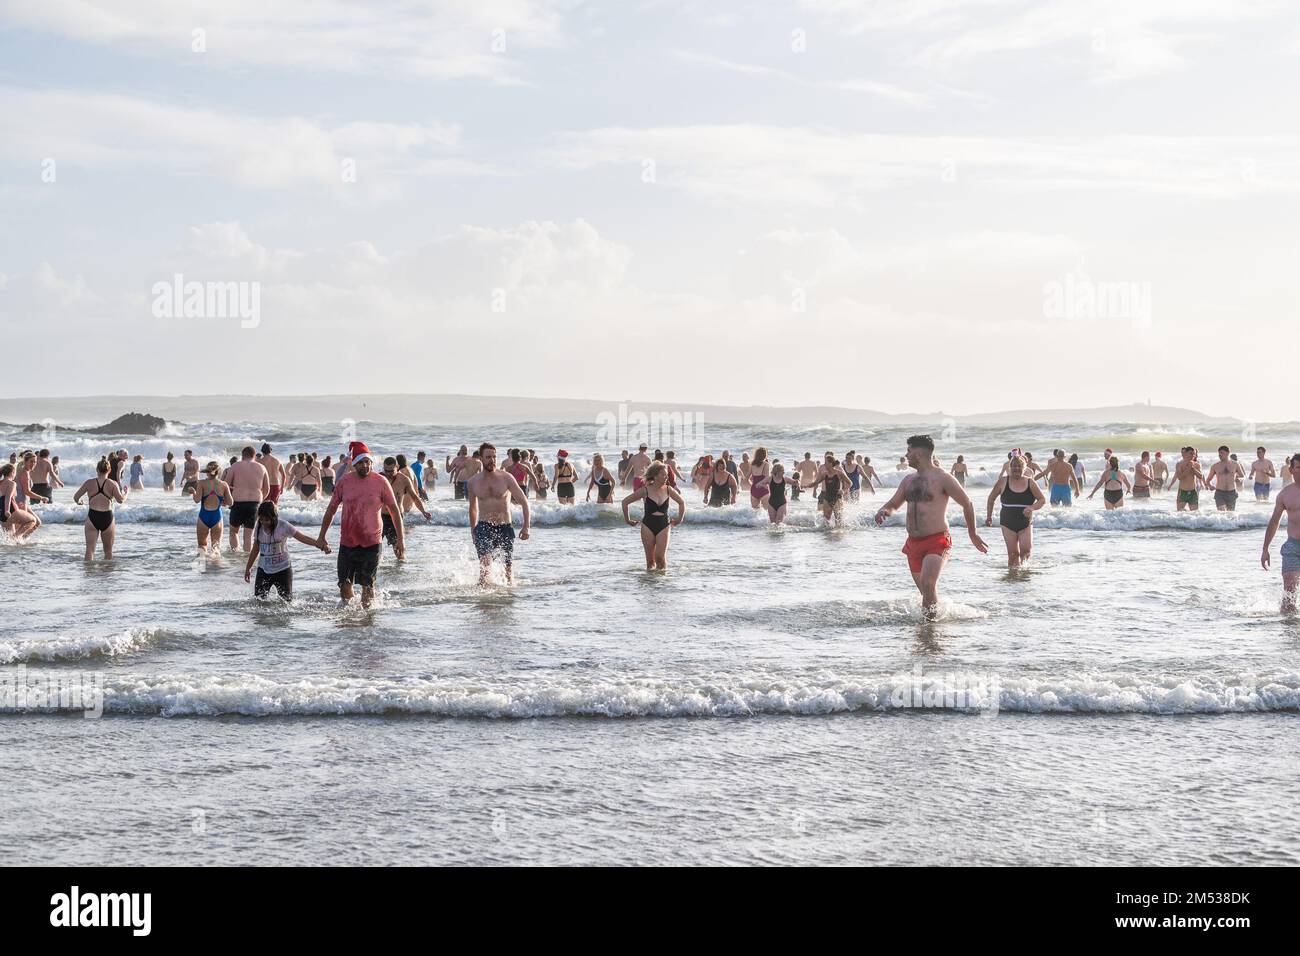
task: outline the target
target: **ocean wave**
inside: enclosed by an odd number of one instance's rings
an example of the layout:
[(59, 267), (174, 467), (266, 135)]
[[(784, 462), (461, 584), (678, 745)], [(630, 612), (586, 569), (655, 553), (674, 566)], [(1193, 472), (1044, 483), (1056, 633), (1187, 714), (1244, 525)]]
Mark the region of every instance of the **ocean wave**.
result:
[[(1161, 716), (1300, 712), (1300, 674), (1289, 672), (1219, 678), (1203, 675), (1071, 675), (1058, 678), (933, 670), (927, 673), (853, 677), (828, 673), (784, 678), (778, 675), (712, 675), (690, 678), (625, 677), (587, 680), (531, 678), (527, 681), (459, 678), (307, 678), (289, 681), (254, 676), (113, 676), (102, 683), (103, 710), (108, 714), (206, 717), (228, 715), (283, 717), (411, 715), (467, 719), (519, 719), (569, 717), (646, 718), (747, 717), (765, 715), (818, 716), (846, 713), (899, 714), (945, 710), (961, 714), (1141, 714)], [(0, 712), (28, 712), (39, 708), (17, 705), (0, 680)]]
[[(1045, 508), (1035, 513), (1034, 523), (1037, 528), (1100, 532), (1163, 530), (1227, 532), (1264, 529), (1271, 516), (1271, 508), (1242, 499), (1237, 512), (1217, 512), (1211, 506), (1195, 512), (1176, 512), (1172, 498), (1164, 498), (1157, 506), (1128, 506), (1111, 512), (1094, 503), (1066, 508)], [(580, 503), (571, 506), (550, 502), (531, 502), (533, 525), (538, 528), (584, 527), (626, 529), (620, 506)], [(197, 505), (186, 499), (138, 493), (114, 511), (119, 524), (164, 524), (192, 527), (197, 519)], [(765, 511), (750, 508), (747, 499), (732, 507), (712, 508), (692, 500), (688, 493), (686, 526), (699, 525), (756, 529), (773, 528)], [(328, 502), (281, 499), (280, 515), (292, 524), (306, 530), (318, 528)], [(846, 503), (842, 514), (843, 526), (849, 530), (873, 528), (875, 511), (887, 500), (883, 496), (865, 497), (858, 503)], [(463, 501), (441, 500), (428, 503), (433, 526), (468, 528), (468, 507)], [(810, 498), (792, 504), (785, 523), (790, 530), (824, 529), (828, 525)], [(87, 508), (56, 500), (54, 504), (34, 506), (37, 514), (47, 523), (80, 525), (85, 520)], [(417, 528), (426, 523), (417, 511), (404, 516), (407, 528)], [(947, 516), (953, 528), (965, 528), (964, 516), (953, 508)], [(886, 527), (901, 527), (906, 522), (902, 509), (886, 520)], [(983, 501), (975, 501), (979, 527), (983, 527)], [(637, 504), (631, 510), (634, 518), (641, 512)], [(520, 525), (519, 511), (515, 509), (515, 524)]]
[(120, 657), (155, 643), (165, 634), (161, 628), (134, 628), (106, 636), (74, 637), (12, 641), (0, 641), (0, 664), (10, 664), (37, 661), (52, 661), (96, 657)]

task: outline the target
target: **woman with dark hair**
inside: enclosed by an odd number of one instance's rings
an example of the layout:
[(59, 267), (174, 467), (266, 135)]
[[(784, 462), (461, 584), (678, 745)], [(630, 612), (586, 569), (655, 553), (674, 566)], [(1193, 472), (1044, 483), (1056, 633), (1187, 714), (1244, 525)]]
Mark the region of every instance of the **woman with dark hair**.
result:
[(719, 507), (733, 504), (737, 497), (739, 488), (737, 478), (731, 474), (724, 459), (720, 457), (714, 463), (712, 477), (707, 485), (706, 498), (707, 504), (712, 507)]
[(299, 531), (287, 522), (279, 518), (276, 503), (264, 500), (258, 507), (255, 539), (258, 547), (250, 550), (244, 577), (246, 582), (252, 580), (252, 567), (257, 564), (257, 573), (254, 585), (254, 597), (265, 598), (273, 586), (284, 601), (292, 601), (292, 567), (287, 545), (289, 537), (317, 548), (328, 555), (331, 548), (324, 539), (313, 538)]
[(1125, 473), (1120, 470), (1119, 460), (1117, 456), (1111, 456), (1108, 462), (1108, 468), (1103, 474), (1088, 497), (1092, 498), (1098, 490), (1104, 488), (1105, 510), (1114, 510), (1123, 507), (1125, 491), (1131, 489), (1131, 485)]
[(758, 510), (762, 505), (762, 500), (766, 496), (768, 483), (770, 476), (770, 464), (767, 458), (767, 449), (763, 446), (758, 446), (755, 451), (749, 467), (751, 506), (754, 510)]

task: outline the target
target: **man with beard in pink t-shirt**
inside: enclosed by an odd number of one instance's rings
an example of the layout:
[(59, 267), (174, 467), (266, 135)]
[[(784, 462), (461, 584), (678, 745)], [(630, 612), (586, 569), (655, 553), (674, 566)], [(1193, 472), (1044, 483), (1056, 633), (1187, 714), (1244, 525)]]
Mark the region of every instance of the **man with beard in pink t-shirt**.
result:
[(344, 604), (352, 600), (354, 583), (362, 588), (361, 605), (368, 608), (373, 600), (375, 581), (381, 550), (382, 532), (381, 513), (387, 513), (396, 532), (395, 553), (399, 560), (404, 559), (404, 529), (402, 516), (390, 483), (380, 474), (373, 471), (373, 462), (368, 448), (363, 442), (355, 441), (348, 446), (352, 469), (339, 477), (323, 518), (318, 541), (322, 546), (336, 511), (343, 507), (337, 565), (340, 594)]

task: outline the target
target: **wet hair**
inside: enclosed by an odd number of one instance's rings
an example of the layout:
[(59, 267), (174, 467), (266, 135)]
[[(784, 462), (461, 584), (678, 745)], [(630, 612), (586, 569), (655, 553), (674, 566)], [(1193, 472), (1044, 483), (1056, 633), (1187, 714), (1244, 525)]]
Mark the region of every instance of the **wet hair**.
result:
[(1219, 452), (1230, 452), (1229, 446), (1225, 445), (1221, 445), (1218, 449)]
[(268, 443), (262, 443), (261, 450), (262, 454), (270, 454), (272, 451), (272, 446)]
[(6, 462), (3, 466), (0, 466), (0, 479), (8, 479), (14, 472), (14, 465)]
[(256, 453), (254, 448), (251, 446), (245, 446), (241, 453), (243, 458), (250, 459), (254, 457)]
[(257, 518), (259, 522), (263, 519), (271, 518), (272, 522), (271, 531), (273, 534), (278, 524), (278, 509), (275, 503), (268, 500), (260, 503), (257, 509)]
[(911, 448), (926, 449), (932, 456), (935, 448), (933, 440), (929, 434), (921, 434), (911, 436), (907, 438), (907, 446)]
[(408, 460), (404, 454), (398, 454), (396, 457), (396, 463), (399, 469), (404, 469), (408, 467)]
[(398, 463), (396, 458), (392, 456), (387, 456), (383, 462), (384, 467), (386, 468), (391, 465), (396, 467)]
[(496, 451), (496, 447), (490, 443), (486, 442), (483, 442), (475, 454), (481, 456), (485, 450), (491, 450)]
[(755, 450), (751, 464), (755, 467), (762, 465), (767, 460), (767, 451), (765, 446), (758, 446)]
[(1119, 470), (1119, 460), (1117, 456), (1112, 455), (1108, 463), (1110, 469), (1117, 471)]
[(96, 472), (100, 474), (108, 474), (110, 468), (106, 459), (102, 459), (97, 463)]
[(661, 462), (654, 462), (645, 470), (644, 479), (647, 484), (663, 475), (667, 472), (666, 466)]
[(1256, 448), (1257, 452), (1266, 452), (1266, 448), (1264, 446), (1260, 446)]
[(775, 479), (784, 477), (784, 466), (779, 462), (773, 463), (771, 477)]

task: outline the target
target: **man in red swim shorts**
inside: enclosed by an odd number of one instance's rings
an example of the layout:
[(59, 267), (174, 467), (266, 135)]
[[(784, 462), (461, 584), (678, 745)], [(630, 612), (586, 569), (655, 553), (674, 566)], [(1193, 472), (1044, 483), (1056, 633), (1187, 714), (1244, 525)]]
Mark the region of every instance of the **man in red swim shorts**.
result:
[(988, 547), (978, 535), (974, 506), (955, 477), (934, 464), (934, 443), (928, 434), (909, 437), (906, 460), (915, 473), (906, 476), (891, 499), (875, 515), (876, 524), (882, 524), (901, 504), (908, 504), (906, 516), (908, 539), (902, 550), (907, 557), (910, 571), (922, 598), (922, 614), (932, 620), (938, 612), (937, 582), (953, 544), (946, 517), (948, 502), (953, 501), (962, 507), (971, 543), (981, 553), (987, 553)]

